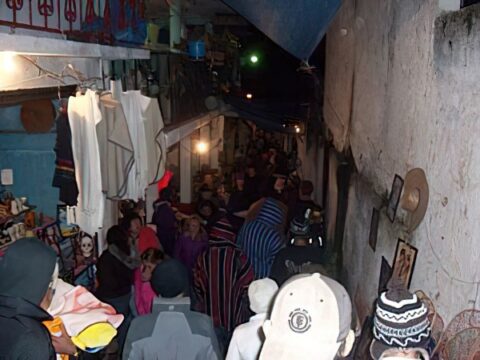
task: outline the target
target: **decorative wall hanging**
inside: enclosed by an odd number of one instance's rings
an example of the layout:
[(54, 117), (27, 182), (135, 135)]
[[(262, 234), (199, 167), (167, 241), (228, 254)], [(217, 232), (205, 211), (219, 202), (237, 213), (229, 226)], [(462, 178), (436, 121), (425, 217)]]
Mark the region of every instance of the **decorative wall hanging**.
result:
[(397, 174), (396, 174), (393, 182), (387, 206), (387, 216), (392, 223), (394, 222), (403, 186), (404, 182), (402, 178)]
[(397, 243), (393, 265), (393, 272), (392, 276), (398, 277), (405, 286), (406, 290), (409, 288), (412, 276), (418, 250), (414, 247), (408, 244), (403, 240), (399, 239)]
[(380, 213), (378, 209), (374, 208), (373, 207), (372, 213), (370, 229), (369, 236), (369, 244), (373, 251), (375, 252), (376, 250), (376, 246), (378, 233), (379, 217)]
[(45, 133), (49, 131), (52, 127), (54, 123), (55, 117), (55, 111), (53, 106), (50, 100), (45, 99), (43, 100), (33, 100), (24, 102), (21, 107), (21, 121), (23, 126), (27, 133)]
[(407, 219), (407, 232), (411, 232), (417, 228), (422, 221), (426, 213), (428, 207), (429, 195), (429, 188), (425, 173), (422, 169), (416, 168), (409, 171), (406, 176), (404, 191), (401, 200), (401, 207), (410, 214)]

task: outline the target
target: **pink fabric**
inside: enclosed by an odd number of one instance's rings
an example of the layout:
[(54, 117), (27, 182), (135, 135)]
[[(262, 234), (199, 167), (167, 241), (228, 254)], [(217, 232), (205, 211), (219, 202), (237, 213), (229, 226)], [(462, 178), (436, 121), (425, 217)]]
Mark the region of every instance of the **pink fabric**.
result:
[(149, 227), (143, 227), (140, 231), (138, 241), (138, 250), (141, 255), (146, 249), (151, 248), (161, 249), (160, 242), (154, 230)]
[(152, 306), (153, 300), (156, 295), (153, 290), (149, 282), (143, 282), (141, 278), (141, 273), (140, 269), (136, 269), (134, 275), (134, 287), (135, 303), (138, 315), (150, 314), (152, 310)]
[(53, 299), (48, 311), (53, 317), (60, 317), (69, 336), (76, 336), (83, 330), (91, 325), (101, 322), (109, 322), (113, 327), (118, 328), (123, 321), (124, 316), (116, 313), (115, 309), (111, 306), (98, 300), (93, 294), (83, 287), (79, 286), (74, 287), (69, 284), (59, 280), (55, 292)]

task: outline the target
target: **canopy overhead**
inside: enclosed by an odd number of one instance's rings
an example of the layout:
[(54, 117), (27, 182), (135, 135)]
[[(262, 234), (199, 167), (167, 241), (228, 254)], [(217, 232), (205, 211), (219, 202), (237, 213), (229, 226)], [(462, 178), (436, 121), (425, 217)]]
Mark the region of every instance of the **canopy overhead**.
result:
[(341, 0), (240, 0), (222, 0), (256, 27), (277, 44), (291, 54), (301, 60), (308, 60), (326, 33), (327, 29), (341, 5)]

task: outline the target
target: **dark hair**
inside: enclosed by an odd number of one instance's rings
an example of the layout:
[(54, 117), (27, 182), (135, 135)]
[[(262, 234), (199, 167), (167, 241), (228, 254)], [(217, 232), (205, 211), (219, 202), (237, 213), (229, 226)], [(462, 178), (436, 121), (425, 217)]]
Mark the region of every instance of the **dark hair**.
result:
[(126, 231), (122, 227), (118, 225), (114, 225), (108, 230), (107, 235), (107, 245), (115, 245), (116, 247), (127, 255), (130, 255), (130, 248), (129, 244), (128, 235)]
[(123, 218), (120, 225), (123, 229), (124, 231), (128, 232), (131, 226), (132, 221), (138, 219), (143, 225), (143, 222), (140, 216), (135, 212), (128, 212)]
[(165, 256), (164, 252), (159, 249), (151, 247), (151, 248), (146, 249), (141, 255), (141, 260), (144, 261), (155, 264), (157, 264), (164, 260)]
[(173, 192), (171, 188), (167, 187), (160, 192), (159, 197), (161, 201), (167, 201), (171, 202), (173, 197)]
[(314, 187), (312, 182), (307, 180), (303, 180), (300, 184), (300, 191), (302, 195), (307, 196), (311, 195), (314, 189)]

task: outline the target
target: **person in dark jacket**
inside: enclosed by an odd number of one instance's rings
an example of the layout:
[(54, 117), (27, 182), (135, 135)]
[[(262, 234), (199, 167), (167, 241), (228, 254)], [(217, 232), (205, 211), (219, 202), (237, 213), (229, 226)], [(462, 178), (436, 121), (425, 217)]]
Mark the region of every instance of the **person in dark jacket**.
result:
[(166, 188), (161, 191), (159, 199), (153, 204), (154, 208), (154, 213), (152, 217), (152, 223), (156, 225), (157, 229), (157, 235), (166, 254), (172, 257), (174, 255), (174, 251), (177, 234), (177, 219), (175, 213), (171, 206), (173, 195), (171, 188)]
[(34, 238), (25, 238), (18, 241), (9, 246), (5, 253), (0, 256), (0, 359), (39, 359), (46, 360), (55, 359), (55, 351), (63, 353), (74, 354), (77, 350), (64, 330), (61, 337), (55, 338), (53, 342), (47, 329), (43, 326), (42, 321), (53, 319), (46, 311), (52, 300), (55, 281), (58, 274), (58, 267), (56, 267), (56, 254), (51, 248)]
[(136, 257), (131, 255), (135, 253), (127, 233), (122, 227), (115, 225), (110, 228), (107, 233), (107, 238), (108, 248), (100, 257), (97, 264), (97, 273), (98, 287), (95, 295), (102, 301), (107, 303), (113, 306), (117, 312), (123, 314), (125, 319), (118, 331), (118, 341), (121, 349), (122, 348), (131, 318), (131, 313), (129, 307), (134, 274), (134, 270), (140, 266), (140, 260)]

